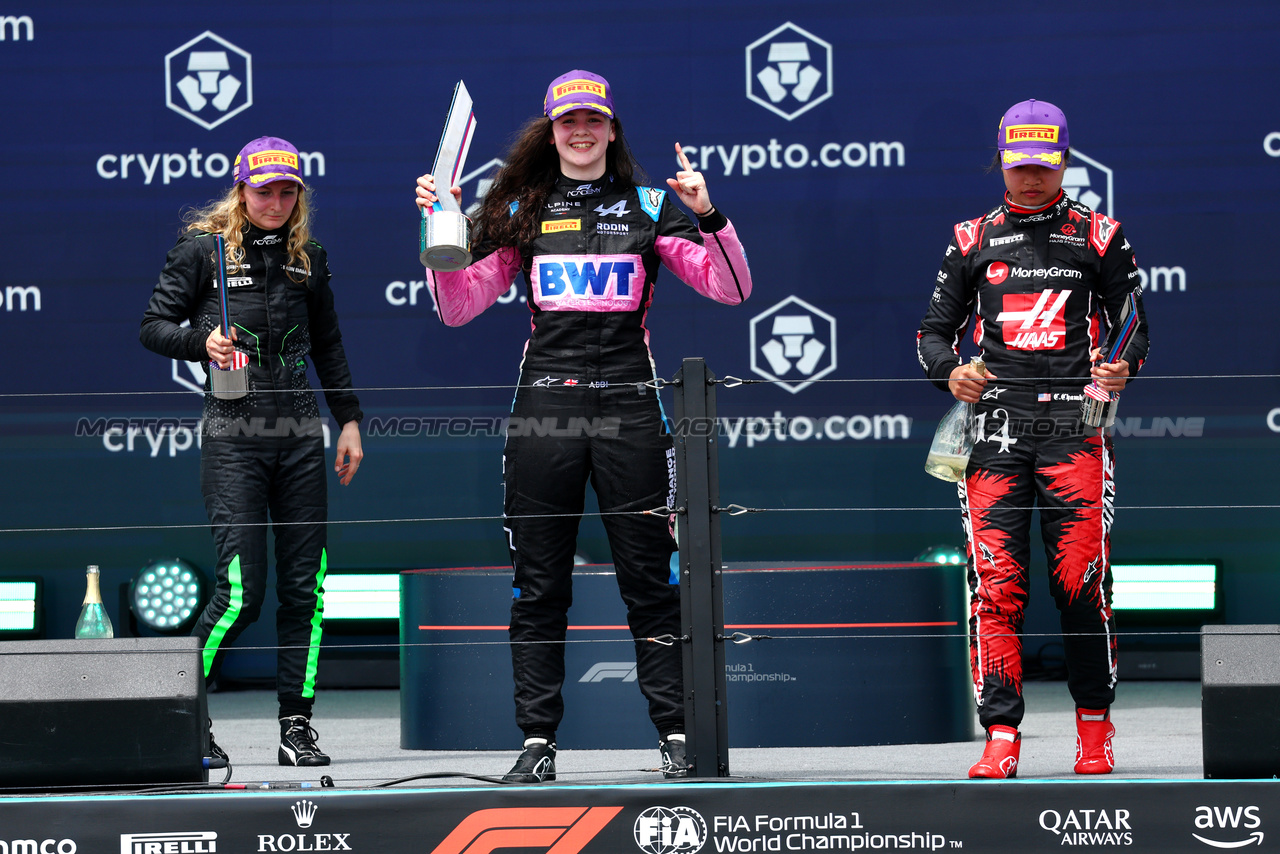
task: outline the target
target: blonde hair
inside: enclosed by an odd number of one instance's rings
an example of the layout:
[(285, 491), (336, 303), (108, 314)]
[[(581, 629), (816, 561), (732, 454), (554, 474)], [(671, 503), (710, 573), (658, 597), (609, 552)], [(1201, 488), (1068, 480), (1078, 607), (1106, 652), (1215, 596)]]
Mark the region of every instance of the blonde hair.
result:
[[(238, 267), (244, 258), (243, 235), (250, 224), (241, 193), (242, 183), (231, 186), (222, 198), (212, 200), (202, 208), (189, 210), (182, 217), (186, 231), (198, 231), (223, 234), (225, 242), (227, 263), (230, 268)], [(290, 230), (287, 245), (288, 259), (291, 265), (302, 268), (309, 275), (311, 271), (310, 258), (304, 248), (310, 240), (309, 222), (310, 210), (307, 200), (309, 194), (305, 185), (300, 185), (296, 202), (286, 225)], [(287, 274), (292, 280), (293, 272), (287, 270)]]

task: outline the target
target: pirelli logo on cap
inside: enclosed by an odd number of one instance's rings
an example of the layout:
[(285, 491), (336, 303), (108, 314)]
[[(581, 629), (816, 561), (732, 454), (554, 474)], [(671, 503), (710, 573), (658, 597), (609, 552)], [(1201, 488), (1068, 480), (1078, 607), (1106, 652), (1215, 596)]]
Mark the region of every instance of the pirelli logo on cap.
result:
[(298, 169), (298, 157), (295, 153), (279, 150), (263, 150), (249, 155), (249, 166), (251, 170), (270, 165), (282, 165)]
[(541, 226), (541, 231), (545, 234), (581, 230), (581, 219), (573, 219), (571, 220), (564, 220), (543, 222)]
[(1054, 144), (1059, 143), (1060, 127), (1056, 125), (1030, 124), (1022, 124), (1018, 125), (1011, 125), (1005, 128), (1005, 144), (1011, 144), (1021, 142), (1041, 142)]
[(584, 92), (593, 94), (603, 99), (608, 97), (604, 84), (584, 79), (578, 79), (565, 82), (553, 88), (552, 100), (557, 100), (573, 93)]

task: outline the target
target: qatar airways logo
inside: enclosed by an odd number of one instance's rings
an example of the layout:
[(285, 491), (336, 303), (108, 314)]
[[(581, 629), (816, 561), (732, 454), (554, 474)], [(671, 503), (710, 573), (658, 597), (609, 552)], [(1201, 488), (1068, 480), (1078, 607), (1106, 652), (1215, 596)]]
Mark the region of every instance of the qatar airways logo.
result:
[(1004, 343), (1009, 349), (1024, 350), (1042, 350), (1063, 349), (1065, 345), (1065, 306), (1072, 291), (1068, 289), (1056, 293), (1051, 288), (1038, 294), (1005, 294), (1003, 300), (1003, 309), (995, 319), (1001, 323)]
[(531, 274), (536, 303), (544, 310), (571, 311), (629, 311), (638, 307), (642, 292), (644, 268), (638, 255), (543, 255), (534, 258)]

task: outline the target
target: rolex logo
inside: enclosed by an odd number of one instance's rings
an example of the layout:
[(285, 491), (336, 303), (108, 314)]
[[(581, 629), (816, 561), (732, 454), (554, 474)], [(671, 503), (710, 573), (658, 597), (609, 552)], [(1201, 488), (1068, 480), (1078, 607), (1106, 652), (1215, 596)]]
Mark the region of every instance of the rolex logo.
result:
[(295, 803), (290, 809), (293, 814), (299, 828), (310, 828), (317, 810), (316, 805), (312, 801), (302, 800)]

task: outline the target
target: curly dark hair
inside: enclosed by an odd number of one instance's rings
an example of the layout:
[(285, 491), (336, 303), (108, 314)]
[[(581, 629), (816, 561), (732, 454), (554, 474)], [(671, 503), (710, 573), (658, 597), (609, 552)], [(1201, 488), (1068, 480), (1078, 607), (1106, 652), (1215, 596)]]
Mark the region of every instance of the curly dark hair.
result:
[[(543, 115), (530, 120), (517, 132), (491, 187), (487, 192), (473, 224), (472, 234), (474, 246), (491, 251), (505, 247), (513, 247), (525, 254), (539, 232), (542, 208), (560, 174), (558, 154), (552, 143), (552, 121)], [(615, 137), (606, 150), (606, 172), (622, 190), (628, 189), (647, 179), (631, 153), (620, 120), (613, 118)], [(519, 204), (513, 215), (510, 208), (512, 201)]]

